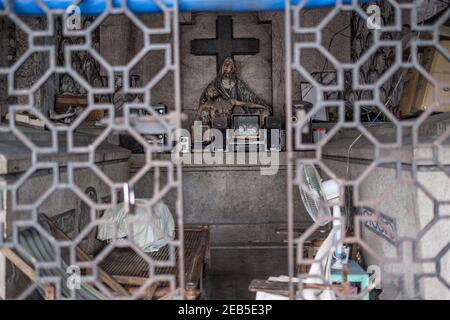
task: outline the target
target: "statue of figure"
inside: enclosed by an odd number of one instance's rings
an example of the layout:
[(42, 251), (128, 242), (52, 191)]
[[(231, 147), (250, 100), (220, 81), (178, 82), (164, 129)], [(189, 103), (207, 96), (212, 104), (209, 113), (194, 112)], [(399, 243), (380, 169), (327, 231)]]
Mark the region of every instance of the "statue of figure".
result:
[(214, 80), (206, 87), (201, 96), (197, 115), (197, 119), (201, 120), (203, 124), (210, 125), (213, 119), (217, 117), (227, 117), (229, 122), (232, 113), (256, 114), (260, 115), (262, 124), (264, 124), (266, 119), (272, 112), (272, 108), (269, 106), (250, 89), (242, 80), (237, 77), (236, 72), (235, 64), (232, 58), (226, 58), (223, 64), (220, 72)]
[(202, 121), (202, 123), (206, 125), (210, 125), (213, 119), (219, 117), (225, 117), (229, 118), (232, 113), (233, 105), (230, 99), (224, 99), (219, 92), (211, 82), (203, 92), (202, 97), (197, 114), (197, 119)]

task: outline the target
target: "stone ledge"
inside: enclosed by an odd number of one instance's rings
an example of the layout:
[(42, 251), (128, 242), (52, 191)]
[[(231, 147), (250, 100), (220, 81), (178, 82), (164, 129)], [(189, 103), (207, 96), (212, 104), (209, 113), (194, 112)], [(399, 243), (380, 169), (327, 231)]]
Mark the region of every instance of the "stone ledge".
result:
[[(0, 174), (11, 174), (25, 171), (31, 166), (31, 151), (24, 144), (18, 145), (17, 140), (9, 139), (0, 139)], [(124, 160), (128, 160), (130, 156), (131, 152), (124, 148), (107, 143), (103, 143), (96, 149), (95, 156), (95, 162), (98, 163), (109, 161)], [(52, 154), (43, 154), (39, 156), (39, 160), (47, 162), (56, 162), (62, 167), (66, 166), (68, 162), (86, 161), (87, 157), (86, 154), (81, 154), (67, 153), (65, 149), (66, 143), (63, 141), (59, 144), (58, 149), (60, 152)]]
[[(243, 152), (239, 154), (245, 154), (246, 158), (246, 163), (237, 163), (229, 164), (225, 163), (225, 158), (227, 155), (234, 155), (235, 159), (238, 153), (219, 153), (215, 154), (207, 152), (206, 156), (212, 157), (217, 156), (224, 161), (221, 163), (210, 163), (212, 164), (204, 163), (200, 164), (190, 163), (183, 163), (183, 172), (198, 171), (237, 171), (241, 170), (248, 171), (258, 170), (267, 168), (268, 169), (276, 164), (277, 160), (279, 165), (278, 170), (286, 170), (287, 166), (287, 153), (283, 151), (273, 156), (278, 157), (269, 161), (270, 157), (270, 153), (263, 156), (262, 161), (260, 161), (256, 152), (245, 153)], [(131, 172), (135, 172), (144, 165), (145, 159), (145, 154), (132, 154), (130, 158), (130, 168)], [(294, 152), (294, 157), (308, 158), (312, 157), (314, 153), (310, 151), (300, 151), (298, 152)], [(155, 158), (155, 160), (162, 160), (171, 161), (171, 153), (164, 153)], [(189, 153), (184, 155), (191, 160), (192, 158), (199, 154), (193, 153)], [(259, 160), (255, 162), (249, 162), (249, 156), (256, 157), (254, 158)]]
[[(421, 166), (428, 166), (435, 165), (432, 145), (436, 138), (443, 134), (450, 126), (450, 113), (431, 115), (418, 129), (419, 138), (421, 146), (413, 146), (411, 135), (411, 127), (404, 127), (402, 134), (402, 143), (399, 148), (395, 143), (396, 127), (390, 123), (385, 123), (379, 124), (366, 129), (382, 144), (379, 149), (379, 159), (394, 160), (398, 160), (405, 164), (415, 164)], [(348, 148), (355, 140), (359, 136), (360, 132), (354, 129), (341, 129), (331, 141), (324, 146), (322, 152), (324, 158), (329, 157), (349, 159), (352, 162), (362, 160), (373, 160), (375, 156), (375, 147), (369, 139), (362, 135), (354, 144), (348, 155)], [(437, 157), (442, 165), (450, 165), (450, 140), (445, 143), (440, 145)]]

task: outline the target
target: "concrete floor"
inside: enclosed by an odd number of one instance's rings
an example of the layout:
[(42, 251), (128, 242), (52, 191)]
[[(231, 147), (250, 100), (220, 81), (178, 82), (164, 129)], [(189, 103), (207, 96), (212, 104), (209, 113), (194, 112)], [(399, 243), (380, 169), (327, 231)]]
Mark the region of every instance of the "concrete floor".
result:
[(256, 278), (265, 279), (271, 276), (288, 275), (287, 252), (287, 248), (279, 244), (274, 245), (264, 244), (265, 245), (251, 246), (247, 247), (241, 246), (219, 247), (211, 248), (211, 260), (205, 276), (204, 293), (200, 298), (206, 300), (251, 299), (255, 299), (255, 293), (249, 292), (248, 287), (251, 281)]

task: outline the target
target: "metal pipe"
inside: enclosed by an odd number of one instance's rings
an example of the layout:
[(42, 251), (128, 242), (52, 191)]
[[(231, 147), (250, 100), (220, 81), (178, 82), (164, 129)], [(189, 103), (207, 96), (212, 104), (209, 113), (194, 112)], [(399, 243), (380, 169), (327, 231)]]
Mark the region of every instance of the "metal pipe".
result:
[[(263, 11), (275, 11), (284, 10), (284, 0), (179, 0), (179, 10), (191, 12), (240, 12)], [(173, 8), (174, 0), (125, 0), (130, 10), (136, 14), (153, 13), (163, 12), (158, 3), (169, 8)], [(17, 14), (24, 15), (38, 16), (45, 15), (44, 11), (36, 4), (35, 0), (11, 0), (12, 11)], [(109, 0), (80, 0), (78, 6), (82, 15), (93, 16), (99, 15), (105, 11)], [(77, 2), (73, 0), (41, 0), (42, 3), (52, 10), (65, 10), (71, 5)], [(305, 0), (304, 9), (320, 8), (335, 5), (336, 0)], [(112, 0), (112, 8), (121, 8), (121, 0)], [(0, 10), (4, 10), (5, 4), (9, 0), (0, 0)], [(291, 0), (291, 5), (296, 5), (302, 2), (302, 0)], [(342, 0), (346, 4), (351, 4), (352, 0)], [(368, 0), (363, 0), (362, 2), (368, 2)]]
[(284, 15), (285, 51), (284, 55), (285, 59), (285, 83), (286, 135), (286, 160), (287, 172), (286, 176), (287, 188), (287, 213), (288, 247), (288, 265), (289, 287), (289, 299), (294, 301), (295, 295), (294, 284), (293, 279), (295, 275), (294, 265), (296, 262), (294, 259), (295, 255), (294, 248), (294, 209), (293, 204), (294, 200), (293, 195), (293, 167), (294, 163), (293, 154), (293, 124), (291, 120), (292, 114), (292, 74), (291, 70), (292, 66), (292, 32), (291, 9), (289, 4), (289, 0), (284, 0), (286, 4), (284, 11)]

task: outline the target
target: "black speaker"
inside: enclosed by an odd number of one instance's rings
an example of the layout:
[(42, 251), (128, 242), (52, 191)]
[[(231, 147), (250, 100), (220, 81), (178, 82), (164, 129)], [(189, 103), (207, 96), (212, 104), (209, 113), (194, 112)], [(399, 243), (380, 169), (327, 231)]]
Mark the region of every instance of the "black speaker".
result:
[(272, 116), (267, 118), (267, 128), (266, 132), (267, 136), (267, 150), (270, 151), (281, 151), (281, 118), (277, 116)]
[(225, 129), (229, 128), (229, 122), (227, 117), (216, 117), (218, 118), (214, 118), (211, 123), (211, 127), (214, 128), (221, 129)]
[[(297, 101), (293, 101), (292, 108), (292, 121), (294, 125), (297, 123), (298, 119), (297, 120), (298, 114), (299, 112), (303, 111), (305, 115), (307, 115), (313, 107), (313, 104), (309, 102), (301, 100)], [(312, 122), (310, 118), (307, 125), (302, 126), (301, 143), (303, 144), (307, 143), (311, 143), (314, 141), (313, 140)], [(294, 136), (295, 138), (295, 134), (297, 130), (294, 130)], [(295, 140), (297, 139), (294, 139), (294, 150), (295, 148)], [(307, 130), (306, 134), (303, 130)]]
[(227, 128), (212, 128), (211, 130), (212, 150), (214, 152), (225, 152), (227, 149)]
[(271, 116), (267, 118), (266, 127), (268, 129), (277, 129), (281, 130), (281, 118), (277, 116)]

